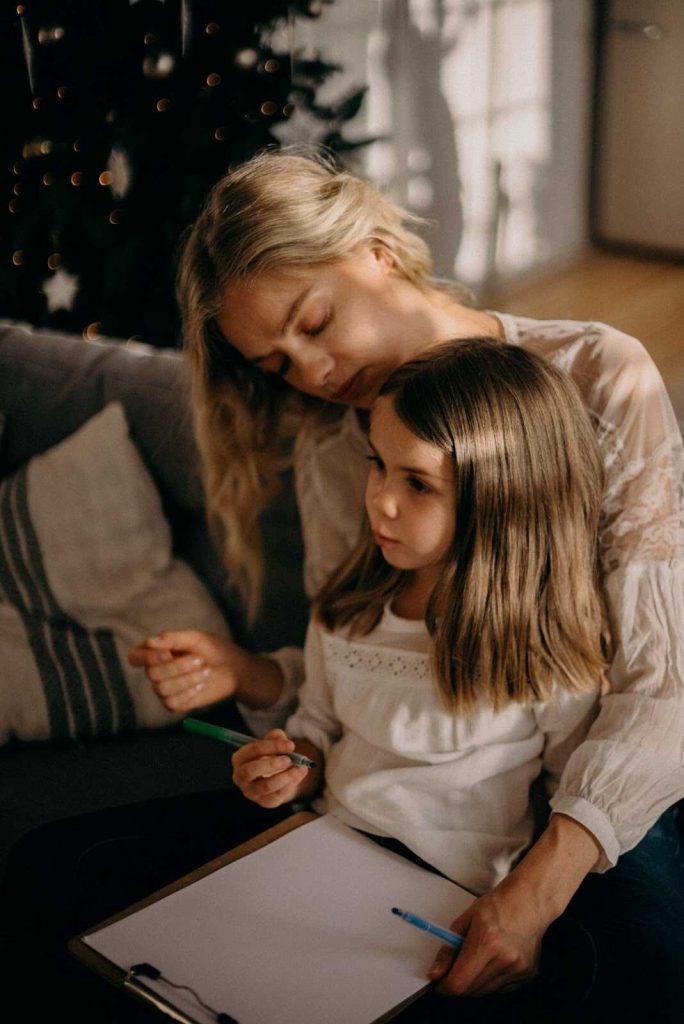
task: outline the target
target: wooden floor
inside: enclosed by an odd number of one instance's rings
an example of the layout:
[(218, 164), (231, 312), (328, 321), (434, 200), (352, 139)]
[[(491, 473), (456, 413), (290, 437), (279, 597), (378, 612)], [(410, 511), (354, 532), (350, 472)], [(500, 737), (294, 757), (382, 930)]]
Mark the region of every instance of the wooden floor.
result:
[(656, 261), (592, 250), (580, 259), (543, 277), (488, 294), (478, 304), (503, 311), (544, 319), (590, 319), (609, 323), (638, 338), (645, 345), (661, 372), (679, 411), (684, 409), (684, 265)]

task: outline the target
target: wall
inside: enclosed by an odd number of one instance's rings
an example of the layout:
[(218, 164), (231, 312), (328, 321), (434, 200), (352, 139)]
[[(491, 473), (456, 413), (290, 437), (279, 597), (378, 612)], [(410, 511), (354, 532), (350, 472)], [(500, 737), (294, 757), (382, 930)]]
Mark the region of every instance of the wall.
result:
[[(381, 136), (360, 157), (360, 168), (411, 210), (432, 222), (424, 228), (441, 276), (455, 276), (479, 291), (565, 261), (585, 245), (586, 235), (592, 60), (592, 17), (590, 0), (334, 0), (316, 21), (297, 21), (289, 34), (295, 53), (320, 54), (344, 66), (320, 91), (322, 101), (338, 99), (340, 94), (366, 82), (369, 91), (361, 111), (345, 131), (350, 137)], [(316, 126), (295, 118), (283, 138), (309, 139)]]

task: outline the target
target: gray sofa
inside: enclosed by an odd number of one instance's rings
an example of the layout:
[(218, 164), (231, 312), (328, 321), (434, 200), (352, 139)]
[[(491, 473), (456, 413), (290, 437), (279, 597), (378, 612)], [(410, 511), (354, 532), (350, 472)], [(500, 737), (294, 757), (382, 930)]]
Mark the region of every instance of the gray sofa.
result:
[[(175, 552), (193, 568), (210, 591), (229, 622), (234, 636), (252, 649), (265, 651), (303, 640), (307, 611), (301, 580), (301, 541), (290, 476), (284, 478), (284, 489), (264, 517), (268, 584), (262, 612), (256, 624), (247, 629), (238, 598), (221, 568), (204, 523), (203, 500), (187, 406), (184, 361), (178, 352), (127, 346), (116, 342), (94, 342), (0, 321), (0, 415), (4, 418), (0, 451), (0, 478), (7, 475), (69, 435), (114, 399), (124, 405), (133, 438), (159, 490), (173, 536)], [(110, 738), (58, 742), (10, 743), (0, 749), (0, 870), (11, 843), (29, 828), (50, 820), (122, 803), (225, 785), (230, 772), (227, 749), (190, 735), (177, 726), (133, 732)], [(231, 701), (211, 708), (206, 717), (246, 729)], [(0, 664), (0, 687), (5, 668)]]

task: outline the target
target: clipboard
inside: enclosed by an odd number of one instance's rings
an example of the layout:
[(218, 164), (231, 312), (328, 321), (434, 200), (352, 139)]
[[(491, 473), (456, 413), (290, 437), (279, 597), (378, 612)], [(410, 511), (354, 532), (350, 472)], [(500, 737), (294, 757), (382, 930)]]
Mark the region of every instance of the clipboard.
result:
[[(217, 1021), (240, 1024), (295, 1024), (325, 1020), (327, 1024), (381, 1024), (392, 1019), (430, 987), (424, 975), (440, 943), (399, 921), (389, 913), (394, 902), (446, 925), (475, 898), (471, 893), (384, 848), (330, 816), (301, 811), (263, 833), (69, 941), (69, 953), (106, 980), (182, 1024), (210, 1024)], [(162, 979), (146, 977), (130, 969), (140, 963), (161, 969)]]

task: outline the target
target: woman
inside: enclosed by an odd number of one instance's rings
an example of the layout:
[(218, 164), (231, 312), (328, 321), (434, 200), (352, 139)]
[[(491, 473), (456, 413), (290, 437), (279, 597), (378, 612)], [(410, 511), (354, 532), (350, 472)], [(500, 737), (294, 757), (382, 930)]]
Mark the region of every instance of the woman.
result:
[[(361, 519), (366, 468), (363, 415), (391, 370), (442, 339), (488, 335), (533, 351), (567, 371), (577, 384), (596, 429), (607, 478), (601, 518), (600, 547), (604, 602), (615, 651), (599, 716), (586, 741), (572, 755), (552, 804), (550, 822), (530, 852), (505, 881), (473, 906), (469, 941), (443, 986), (452, 993), (492, 992), (514, 961), (520, 979), (534, 971), (545, 929), (566, 907), (588, 872), (605, 873), (629, 850), (638, 876), (648, 858), (641, 842), (663, 813), (684, 795), (681, 736), (684, 728), (683, 448), (681, 436), (659, 373), (639, 342), (603, 324), (532, 320), (471, 309), (456, 286), (434, 279), (428, 248), (406, 225), (407, 216), (369, 184), (312, 156), (273, 152), (259, 155), (217, 183), (184, 246), (178, 282), (191, 367), (196, 431), (203, 460), (210, 519), (252, 609), (261, 586), (257, 517), (270, 495), (282, 458), (284, 434), (298, 427), (295, 449), (296, 484), (306, 552), (305, 583), (312, 595), (354, 543)], [(301, 663), (291, 649), (258, 658), (227, 643), (170, 633), (135, 652), (170, 708), (186, 710), (235, 692), (252, 727), (260, 733), (283, 722), (301, 679)], [(674, 810), (659, 824), (675, 836)]]

